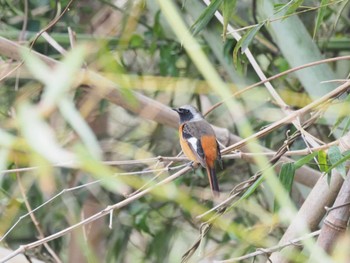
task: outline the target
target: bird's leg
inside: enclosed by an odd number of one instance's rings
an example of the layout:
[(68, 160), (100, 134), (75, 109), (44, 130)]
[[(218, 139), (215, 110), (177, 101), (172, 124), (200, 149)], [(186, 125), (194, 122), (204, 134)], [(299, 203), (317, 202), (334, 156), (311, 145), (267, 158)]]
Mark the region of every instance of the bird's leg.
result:
[(199, 163), (192, 161), (189, 163), (189, 165), (192, 169), (193, 172), (195, 172), (195, 169), (198, 168)]

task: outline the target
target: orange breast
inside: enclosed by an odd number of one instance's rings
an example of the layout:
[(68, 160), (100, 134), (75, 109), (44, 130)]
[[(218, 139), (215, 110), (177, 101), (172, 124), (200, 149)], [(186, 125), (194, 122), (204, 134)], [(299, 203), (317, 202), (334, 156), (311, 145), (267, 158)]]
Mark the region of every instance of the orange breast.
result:
[(193, 152), (188, 143), (184, 138), (183, 140), (182, 131), (182, 124), (179, 129), (180, 143), (182, 150), (184, 153), (190, 160), (198, 163), (199, 161), (196, 156)]

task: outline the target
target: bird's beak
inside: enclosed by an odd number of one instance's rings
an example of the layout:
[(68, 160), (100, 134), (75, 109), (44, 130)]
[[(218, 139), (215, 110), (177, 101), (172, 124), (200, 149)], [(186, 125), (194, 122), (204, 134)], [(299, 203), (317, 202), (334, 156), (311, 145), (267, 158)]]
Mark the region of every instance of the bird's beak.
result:
[(178, 109), (176, 108), (171, 109), (175, 111), (178, 112)]

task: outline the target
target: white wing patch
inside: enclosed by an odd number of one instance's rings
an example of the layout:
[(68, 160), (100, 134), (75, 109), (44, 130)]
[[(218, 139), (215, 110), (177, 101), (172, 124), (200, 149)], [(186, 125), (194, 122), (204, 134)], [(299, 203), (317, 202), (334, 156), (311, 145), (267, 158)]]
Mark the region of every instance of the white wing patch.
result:
[(191, 145), (193, 149), (194, 149), (197, 154), (198, 150), (198, 149), (197, 145), (198, 139), (194, 137), (192, 137), (187, 140)]

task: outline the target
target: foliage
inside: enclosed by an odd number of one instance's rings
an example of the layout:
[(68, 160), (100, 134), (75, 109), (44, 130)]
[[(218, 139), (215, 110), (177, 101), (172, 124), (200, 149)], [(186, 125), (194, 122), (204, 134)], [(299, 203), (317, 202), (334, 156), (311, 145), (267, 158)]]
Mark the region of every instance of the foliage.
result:
[[(185, 253), (189, 262), (221, 260), (248, 255), (262, 247), (269, 248), (279, 243), (284, 233), (319, 178), (326, 174), (329, 187), (334, 187), (338, 174), (347, 179), (349, 151), (336, 140), (349, 134), (349, 96), (342, 95), (349, 89), (346, 83), (321, 83), (330, 75), (329, 81), (348, 78), (350, 69), (348, 59), (340, 56), (349, 50), (349, 1), (321, 1), (317, 3), (296, 0), (285, 3), (216, 0), (158, 1), (145, 0), (127, 1), (92, 0), (78, 1), (14, 1), (0, 1), (0, 71), (1, 85), (0, 108), (0, 247), (22, 252), (20, 245), (27, 245), (25, 255), (47, 262), (179, 262)], [(192, 169), (184, 159), (176, 157), (180, 151), (178, 140), (176, 115), (167, 107), (177, 107), (186, 104), (196, 105), (213, 125), (225, 128), (216, 130), (222, 149), (225, 168), (217, 170), (222, 191), (220, 201), (211, 196), (204, 168)], [(334, 240), (335, 252), (328, 255), (310, 237), (302, 239), (303, 251), (293, 250), (287, 256), (291, 262), (304, 262), (308, 257), (317, 262), (336, 262), (342, 254), (338, 248), (350, 240), (348, 233), (343, 240)], [(319, 61), (323, 57), (336, 59), (327, 65), (313, 65), (294, 74), (276, 75), (292, 68)], [(304, 225), (295, 233), (299, 238), (308, 235), (310, 226)], [(292, 40), (301, 44), (288, 49), (285, 45)], [(272, 81), (249, 86), (267, 78), (272, 75)], [(257, 255), (259, 263), (267, 259)], [(297, 32), (308, 32), (305, 38)], [(40, 242), (49, 236), (50, 242)], [(316, 74), (305, 74), (308, 69)], [(321, 201), (324, 193), (318, 193)]]

